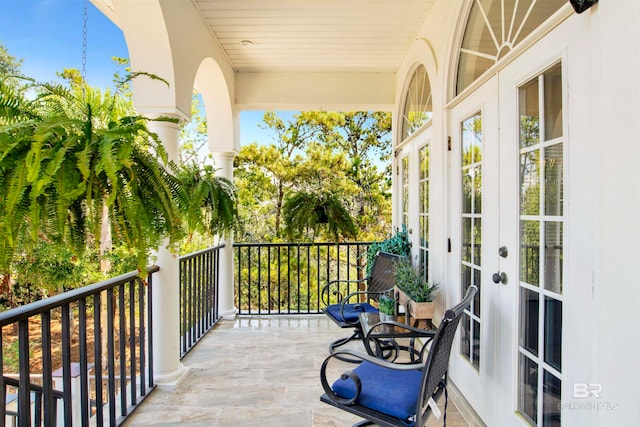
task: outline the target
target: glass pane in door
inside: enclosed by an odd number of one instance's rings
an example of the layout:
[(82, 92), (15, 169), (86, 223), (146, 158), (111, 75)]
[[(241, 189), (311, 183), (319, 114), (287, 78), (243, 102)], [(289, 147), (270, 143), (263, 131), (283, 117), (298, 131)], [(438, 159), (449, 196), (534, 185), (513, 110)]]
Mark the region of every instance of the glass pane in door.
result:
[(420, 255), (420, 266), (423, 277), (428, 281), (429, 279), (429, 245), (428, 241), (429, 237), (429, 189), (430, 181), (429, 177), (430, 155), (430, 146), (429, 143), (419, 149), (420, 173), (419, 177), (420, 205), (419, 220), (420, 218), (420, 241), (419, 245)]
[(462, 182), (461, 255), (462, 286), (461, 293), (464, 294), (467, 288), (472, 284), (477, 286), (478, 290), (470, 308), (466, 312), (465, 322), (460, 326), (463, 330), (461, 337), (461, 353), (471, 364), (474, 368), (479, 370), (481, 353), (480, 343), (481, 325), (481, 310), (480, 303), (482, 228), (482, 167), (483, 149), (482, 116), (480, 112), (461, 122), (461, 130), (462, 159), (461, 178)]
[(409, 156), (407, 155), (401, 159), (402, 178), (401, 182), (402, 188), (402, 224), (408, 228), (409, 204)]
[[(520, 275), (519, 376), (518, 411), (532, 426), (560, 426), (560, 419), (562, 364), (564, 233), (564, 154), (562, 115), (563, 87), (560, 62), (519, 88), (520, 161)], [(540, 130), (540, 117), (544, 117), (544, 130)]]

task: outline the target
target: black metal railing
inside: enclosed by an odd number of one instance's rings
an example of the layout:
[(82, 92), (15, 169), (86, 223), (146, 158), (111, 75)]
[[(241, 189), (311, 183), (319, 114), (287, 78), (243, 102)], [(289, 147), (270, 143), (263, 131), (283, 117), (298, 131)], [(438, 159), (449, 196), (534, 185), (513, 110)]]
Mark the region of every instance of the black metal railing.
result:
[(366, 255), (370, 242), (344, 243), (234, 243), (235, 277), (235, 297), (239, 314), (317, 314), (323, 308), (320, 296), (321, 289), (329, 280), (352, 280), (364, 278), (365, 273)]
[[(41, 420), (43, 415), (44, 388), (35, 384), (29, 385), (30, 403), (34, 405), (34, 410), (31, 415), (32, 419), (32, 424), (41, 425), (35, 420)], [(12, 404), (17, 401), (17, 394), (6, 394), (5, 408), (7, 408), (5, 412), (5, 423), (9, 420), (9, 425), (14, 426), (18, 425), (18, 416), (17, 405), (12, 409)], [(57, 419), (57, 406), (59, 401), (62, 401), (64, 394), (57, 390), (53, 390), (52, 395), (54, 401), (49, 404), (52, 411), (51, 415), (53, 419)], [(20, 389), (21, 385), (17, 379), (9, 377), (4, 377), (3, 380), (6, 385), (15, 389)]]
[[(0, 333), (3, 343), (0, 358), (0, 425), (4, 425), (7, 419), (17, 418), (17, 426), (43, 425), (89, 425), (89, 419), (97, 426), (107, 425), (118, 426), (154, 386), (153, 371), (151, 301), (153, 273), (159, 270), (153, 266), (144, 280), (134, 272), (19, 307), (0, 313)], [(72, 396), (72, 388), (78, 391)], [(9, 403), (15, 403), (13, 410)]]
[(218, 303), (219, 281), (219, 260), (220, 250), (225, 245), (221, 245), (180, 257), (180, 357), (182, 357), (220, 320)]

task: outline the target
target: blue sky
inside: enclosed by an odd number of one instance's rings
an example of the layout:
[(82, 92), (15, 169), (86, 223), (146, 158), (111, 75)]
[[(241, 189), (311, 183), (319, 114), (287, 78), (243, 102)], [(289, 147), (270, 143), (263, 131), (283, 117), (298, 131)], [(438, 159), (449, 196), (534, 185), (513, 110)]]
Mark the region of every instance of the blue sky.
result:
[[(82, 69), (83, 24), (84, 0), (4, 0), (0, 13), (0, 41), (14, 57), (23, 60), (22, 69), (24, 74), (39, 81), (57, 81), (56, 73), (66, 68)], [(103, 88), (108, 87), (112, 84), (113, 74), (118, 71), (123, 72), (110, 60), (114, 56), (128, 58), (128, 50), (121, 30), (114, 25), (88, 1), (86, 79), (90, 85)], [(270, 134), (259, 128), (258, 124), (262, 123), (263, 111), (241, 112), (241, 145), (257, 141), (263, 143), (273, 142)], [(281, 115), (286, 121), (291, 117), (291, 113)]]

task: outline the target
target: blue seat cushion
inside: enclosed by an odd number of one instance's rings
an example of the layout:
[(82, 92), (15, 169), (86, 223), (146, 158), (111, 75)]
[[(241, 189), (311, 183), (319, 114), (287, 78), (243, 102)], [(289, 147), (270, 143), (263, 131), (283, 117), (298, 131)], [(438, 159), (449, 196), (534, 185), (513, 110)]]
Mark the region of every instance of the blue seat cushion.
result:
[[(356, 402), (357, 404), (382, 413), (405, 420), (407, 420), (416, 414), (416, 408), (422, 377), (422, 370), (400, 371), (379, 366), (365, 361), (352, 371), (360, 378), (362, 386), (360, 395)], [(355, 395), (356, 389), (355, 384), (348, 378), (344, 380), (340, 379), (334, 382), (332, 388), (335, 393), (344, 398), (351, 398)]]
[(343, 313), (344, 317), (341, 314), (341, 304), (333, 304), (326, 307), (325, 312), (330, 316), (340, 322), (345, 322), (352, 323), (357, 322), (359, 318), (359, 314), (363, 312), (368, 312), (375, 313), (379, 310), (368, 303), (358, 303), (356, 304), (345, 304)]

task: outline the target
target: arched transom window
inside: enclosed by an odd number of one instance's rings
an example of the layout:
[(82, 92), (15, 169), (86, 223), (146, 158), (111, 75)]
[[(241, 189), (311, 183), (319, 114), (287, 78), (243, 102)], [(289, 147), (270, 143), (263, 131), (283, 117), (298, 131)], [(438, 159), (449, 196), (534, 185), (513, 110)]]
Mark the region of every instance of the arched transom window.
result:
[(420, 65), (415, 71), (412, 77), (406, 94), (402, 122), (402, 139), (403, 141), (431, 119), (433, 110), (432, 103), (432, 93), (429, 79), (424, 66)]
[(473, 0), (459, 54), (456, 94), (461, 92), (531, 33), (562, 6), (566, 4), (566, 0)]

